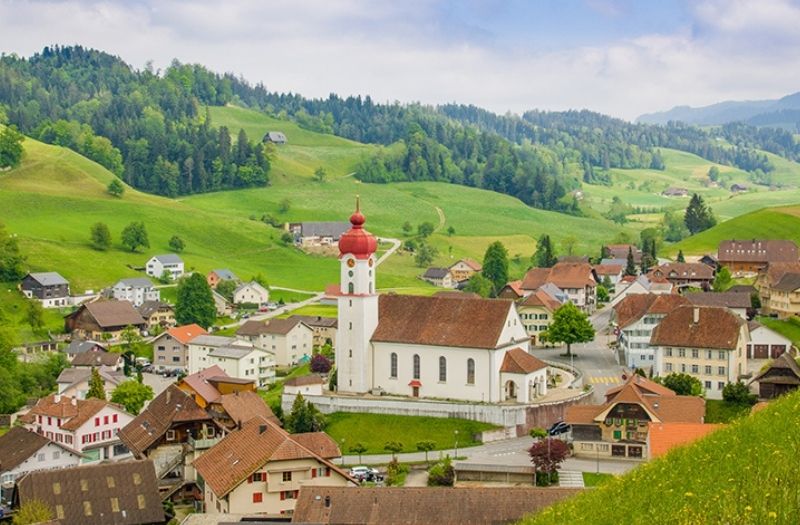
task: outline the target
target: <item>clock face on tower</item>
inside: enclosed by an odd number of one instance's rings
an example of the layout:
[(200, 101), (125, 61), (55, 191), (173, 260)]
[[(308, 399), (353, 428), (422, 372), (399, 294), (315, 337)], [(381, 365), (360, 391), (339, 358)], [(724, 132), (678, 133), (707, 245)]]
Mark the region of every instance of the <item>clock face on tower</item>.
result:
[(368, 262), (369, 267), (372, 267), (373, 265), (373, 259), (370, 258)]
[(353, 268), (355, 265), (355, 260), (353, 259), (349, 259), (347, 262), (348, 267)]

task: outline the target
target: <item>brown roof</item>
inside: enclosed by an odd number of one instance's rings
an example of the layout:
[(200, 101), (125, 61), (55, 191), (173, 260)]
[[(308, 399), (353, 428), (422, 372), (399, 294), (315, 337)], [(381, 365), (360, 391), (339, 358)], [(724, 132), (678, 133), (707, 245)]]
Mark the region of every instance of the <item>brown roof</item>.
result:
[(800, 262), (792, 262), (790, 263), (769, 263), (766, 270), (766, 276), (769, 283), (773, 285), (779, 282), (784, 275), (788, 273), (800, 273)]
[(627, 385), (631, 383), (644, 395), (656, 395), (670, 397), (676, 396), (676, 393), (670, 389), (656, 382), (637, 374), (632, 374), (623, 385), (609, 389), (605, 392), (606, 401), (609, 401)]
[(83, 366), (99, 367), (100, 366), (116, 367), (119, 363), (122, 357), (122, 354), (104, 351), (97, 348), (94, 348), (90, 350), (76, 355), (71, 362), (72, 366), (78, 367)]
[[(740, 330), (745, 321), (726, 308), (691, 306), (682, 306), (675, 309), (664, 317), (652, 332), (650, 344), (654, 346), (683, 347), (719, 349), (735, 349), (739, 341)], [(694, 319), (695, 312), (699, 313), (699, 321), (695, 324)]]
[(684, 295), (692, 304), (702, 306), (711, 306), (733, 308), (751, 308), (751, 299), (750, 295), (746, 293), (726, 292), (697, 292)]
[(589, 263), (559, 262), (551, 268), (532, 268), (526, 274), (523, 280), (522, 289), (527, 290), (534, 290), (546, 283), (551, 283), (562, 289), (567, 288), (580, 288), (586, 286), (593, 286), (597, 284), (592, 275), (592, 267)]
[(608, 253), (608, 258), (615, 259), (627, 259), (629, 251), (633, 254), (635, 262), (639, 262), (641, 258), (642, 252), (637, 246), (630, 244), (612, 244), (604, 246)]
[(531, 268), (526, 273), (520, 286), (521, 290), (535, 290), (547, 282), (547, 278), (549, 277), (551, 269), (549, 268)]
[(311, 523), (325, 525), (475, 525), (493, 524), (497, 525), (515, 523), (528, 514), (536, 512), (579, 493), (582, 489), (519, 487), (463, 487), (455, 488), (433, 487), (340, 487), (302, 486), (292, 519), (292, 523)]
[(98, 301), (82, 305), (72, 316), (76, 315), (81, 309), (85, 309), (94, 319), (101, 328), (125, 326), (130, 325), (135, 326), (145, 324), (145, 321), (139, 313), (129, 301), (119, 301), (109, 300), (107, 301)]
[(122, 441), (135, 455), (140, 456), (153, 444), (159, 440), (175, 423), (209, 420), (211, 416), (204, 410), (198, 406), (192, 395), (179, 389), (176, 385), (171, 384), (158, 396), (149, 403), (145, 410), (119, 431), (119, 437)]
[(517, 298), (524, 296), (524, 291), (522, 287), (523, 281), (521, 280), (515, 280), (507, 283), (501, 291), (499, 296), (509, 298), (508, 294), (513, 293), (516, 299)]
[(505, 373), (520, 374), (528, 374), (549, 366), (539, 359), (535, 357), (521, 348), (516, 348), (506, 352), (500, 371)]
[(474, 298), (480, 298), (480, 295), (473, 292), (467, 292), (455, 290), (441, 290), (432, 295), (439, 297), (455, 299)]
[(337, 328), (338, 324), (338, 321), (336, 317), (313, 316), (305, 315), (291, 315), (287, 319), (298, 322), (302, 322), (312, 328)]
[(217, 497), (222, 498), (267, 462), (300, 459), (316, 459), (328, 467), (334, 469), (346, 478), (350, 479), (346, 473), (328, 461), (294, 440), (288, 432), (260, 417), (256, 417), (243, 424), (242, 428), (231, 433), (194, 462), (194, 466)]
[(243, 391), (222, 395), (217, 402), (221, 405), (223, 409), (232, 420), (238, 424), (244, 423), (255, 417), (261, 417), (275, 424), (280, 425), (280, 422), (260, 395), (255, 392), (249, 391)]
[(61, 525), (106, 525), (110, 523), (125, 525), (133, 525), (163, 522), (164, 516), (153, 462), (148, 460), (93, 464), (84, 466), (33, 472), (23, 477), (18, 484), (20, 504), (35, 500), (39, 500), (48, 505)]
[(650, 423), (648, 435), (650, 459), (652, 459), (665, 454), (675, 447), (689, 444), (724, 426), (719, 424), (689, 423)]
[(629, 294), (614, 307), (618, 326), (624, 328), (636, 322), (647, 314), (665, 315), (679, 306), (690, 304), (688, 300), (682, 296), (673, 294)]
[(341, 453), (339, 447), (334, 439), (324, 432), (310, 432), (304, 433), (291, 434), (291, 438), (299, 444), (323, 458), (328, 460), (340, 457)]
[(0, 437), (0, 471), (5, 472), (13, 469), (35, 454), (39, 450), (51, 442), (51, 440), (37, 433), (28, 430), (23, 427), (12, 427), (6, 434)]
[(60, 396), (55, 393), (38, 400), (37, 404), (30, 410), (23, 421), (30, 421), (32, 417), (40, 415), (60, 418), (66, 421), (61, 425), (64, 430), (73, 431), (77, 429), (101, 410), (110, 405), (124, 413), (124, 410), (119, 406), (106, 401), (94, 398), (84, 399), (78, 399), (66, 396)]
[(714, 269), (706, 264), (700, 263), (685, 263), (672, 262), (665, 263), (653, 269), (647, 274), (650, 279), (662, 277), (669, 279), (688, 279), (711, 280), (714, 276)]
[(468, 258), (464, 258), (453, 265), (458, 264), (458, 262), (462, 262), (475, 272), (480, 272), (482, 269), (482, 265), (479, 263), (473, 260)]
[(754, 240), (745, 241), (727, 240), (720, 242), (718, 249), (718, 260), (723, 265), (735, 262), (755, 262), (759, 263), (778, 262), (796, 262), (798, 258), (798, 247), (792, 240)]
[(477, 348), (496, 348), (513, 302), (500, 299), (471, 299), (453, 300), (445, 298), (387, 294), (379, 296), (379, 323), (372, 337), (372, 341), (438, 346)]
[(543, 290), (540, 289), (526, 297), (518, 303), (521, 306), (528, 306), (532, 307), (536, 306), (540, 306), (545, 308), (552, 312), (558, 309), (562, 304)]
[(324, 384), (324, 380), (322, 378), (319, 374), (306, 374), (308, 375), (299, 376), (288, 379), (284, 383), (285, 386), (302, 386), (316, 384)]
[(213, 365), (183, 378), (180, 383), (188, 386), (208, 403), (214, 402), (220, 397), (220, 393), (214, 385), (209, 382), (210, 378), (223, 377), (228, 377), (226, 372), (217, 365)]
[(772, 285), (772, 289), (785, 292), (793, 292), (800, 289), (800, 273), (789, 272), (783, 275), (778, 282)]
[(289, 333), (293, 328), (299, 324), (303, 324), (300, 320), (288, 318), (289, 319), (272, 319), (265, 321), (251, 320), (246, 322), (237, 330), (236, 334), (242, 336), (256, 336), (264, 334), (270, 334), (285, 335)]
[(609, 276), (621, 274), (624, 270), (624, 266), (619, 264), (599, 264), (594, 266), (594, 271), (599, 275), (609, 275)]
[(209, 333), (200, 326), (196, 324), (187, 324), (189, 325), (178, 326), (168, 329), (167, 333), (182, 344), (186, 345), (194, 338), (200, 335), (206, 335)]
[(752, 381), (755, 382), (771, 384), (800, 384), (800, 367), (794, 358), (792, 357), (790, 352), (785, 352), (771, 363), (768, 367), (757, 375)]

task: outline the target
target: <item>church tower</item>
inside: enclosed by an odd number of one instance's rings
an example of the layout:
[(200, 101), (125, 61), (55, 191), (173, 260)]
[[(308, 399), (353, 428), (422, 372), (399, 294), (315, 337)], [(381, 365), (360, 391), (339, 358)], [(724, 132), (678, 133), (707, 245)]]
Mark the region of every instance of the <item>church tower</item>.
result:
[(378, 297), (375, 286), (376, 278), (376, 256), (377, 242), (374, 236), (363, 228), (366, 219), (360, 211), (360, 206), (357, 198), (356, 210), (350, 217), (351, 229), (341, 236), (339, 243), (340, 275), (340, 295), (338, 299), (338, 320), (337, 339), (335, 352), (337, 373), (338, 390), (342, 392), (365, 393), (372, 389), (372, 354), (370, 341), (378, 323)]

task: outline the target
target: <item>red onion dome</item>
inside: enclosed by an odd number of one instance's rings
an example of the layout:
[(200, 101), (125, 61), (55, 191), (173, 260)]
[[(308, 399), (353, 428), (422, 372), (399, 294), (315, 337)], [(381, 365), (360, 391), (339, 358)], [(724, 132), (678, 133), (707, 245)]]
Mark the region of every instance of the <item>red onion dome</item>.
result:
[(358, 259), (367, 259), (377, 250), (377, 241), (374, 236), (364, 229), (363, 225), (366, 221), (365, 217), (360, 211), (360, 206), (357, 199), (356, 211), (351, 215), (350, 220), (352, 225), (351, 229), (341, 236), (339, 242), (340, 257), (349, 254)]

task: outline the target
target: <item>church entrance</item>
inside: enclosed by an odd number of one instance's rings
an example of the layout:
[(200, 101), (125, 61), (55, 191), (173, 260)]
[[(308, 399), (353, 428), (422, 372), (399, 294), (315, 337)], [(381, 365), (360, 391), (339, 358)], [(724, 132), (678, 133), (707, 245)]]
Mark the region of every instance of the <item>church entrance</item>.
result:
[(419, 388), (418, 386), (414, 386), (413, 388), (412, 386), (412, 397), (418, 398), (419, 396)]
[(511, 400), (515, 401), (517, 397), (517, 387), (515, 381), (507, 381), (505, 387), (505, 400)]

